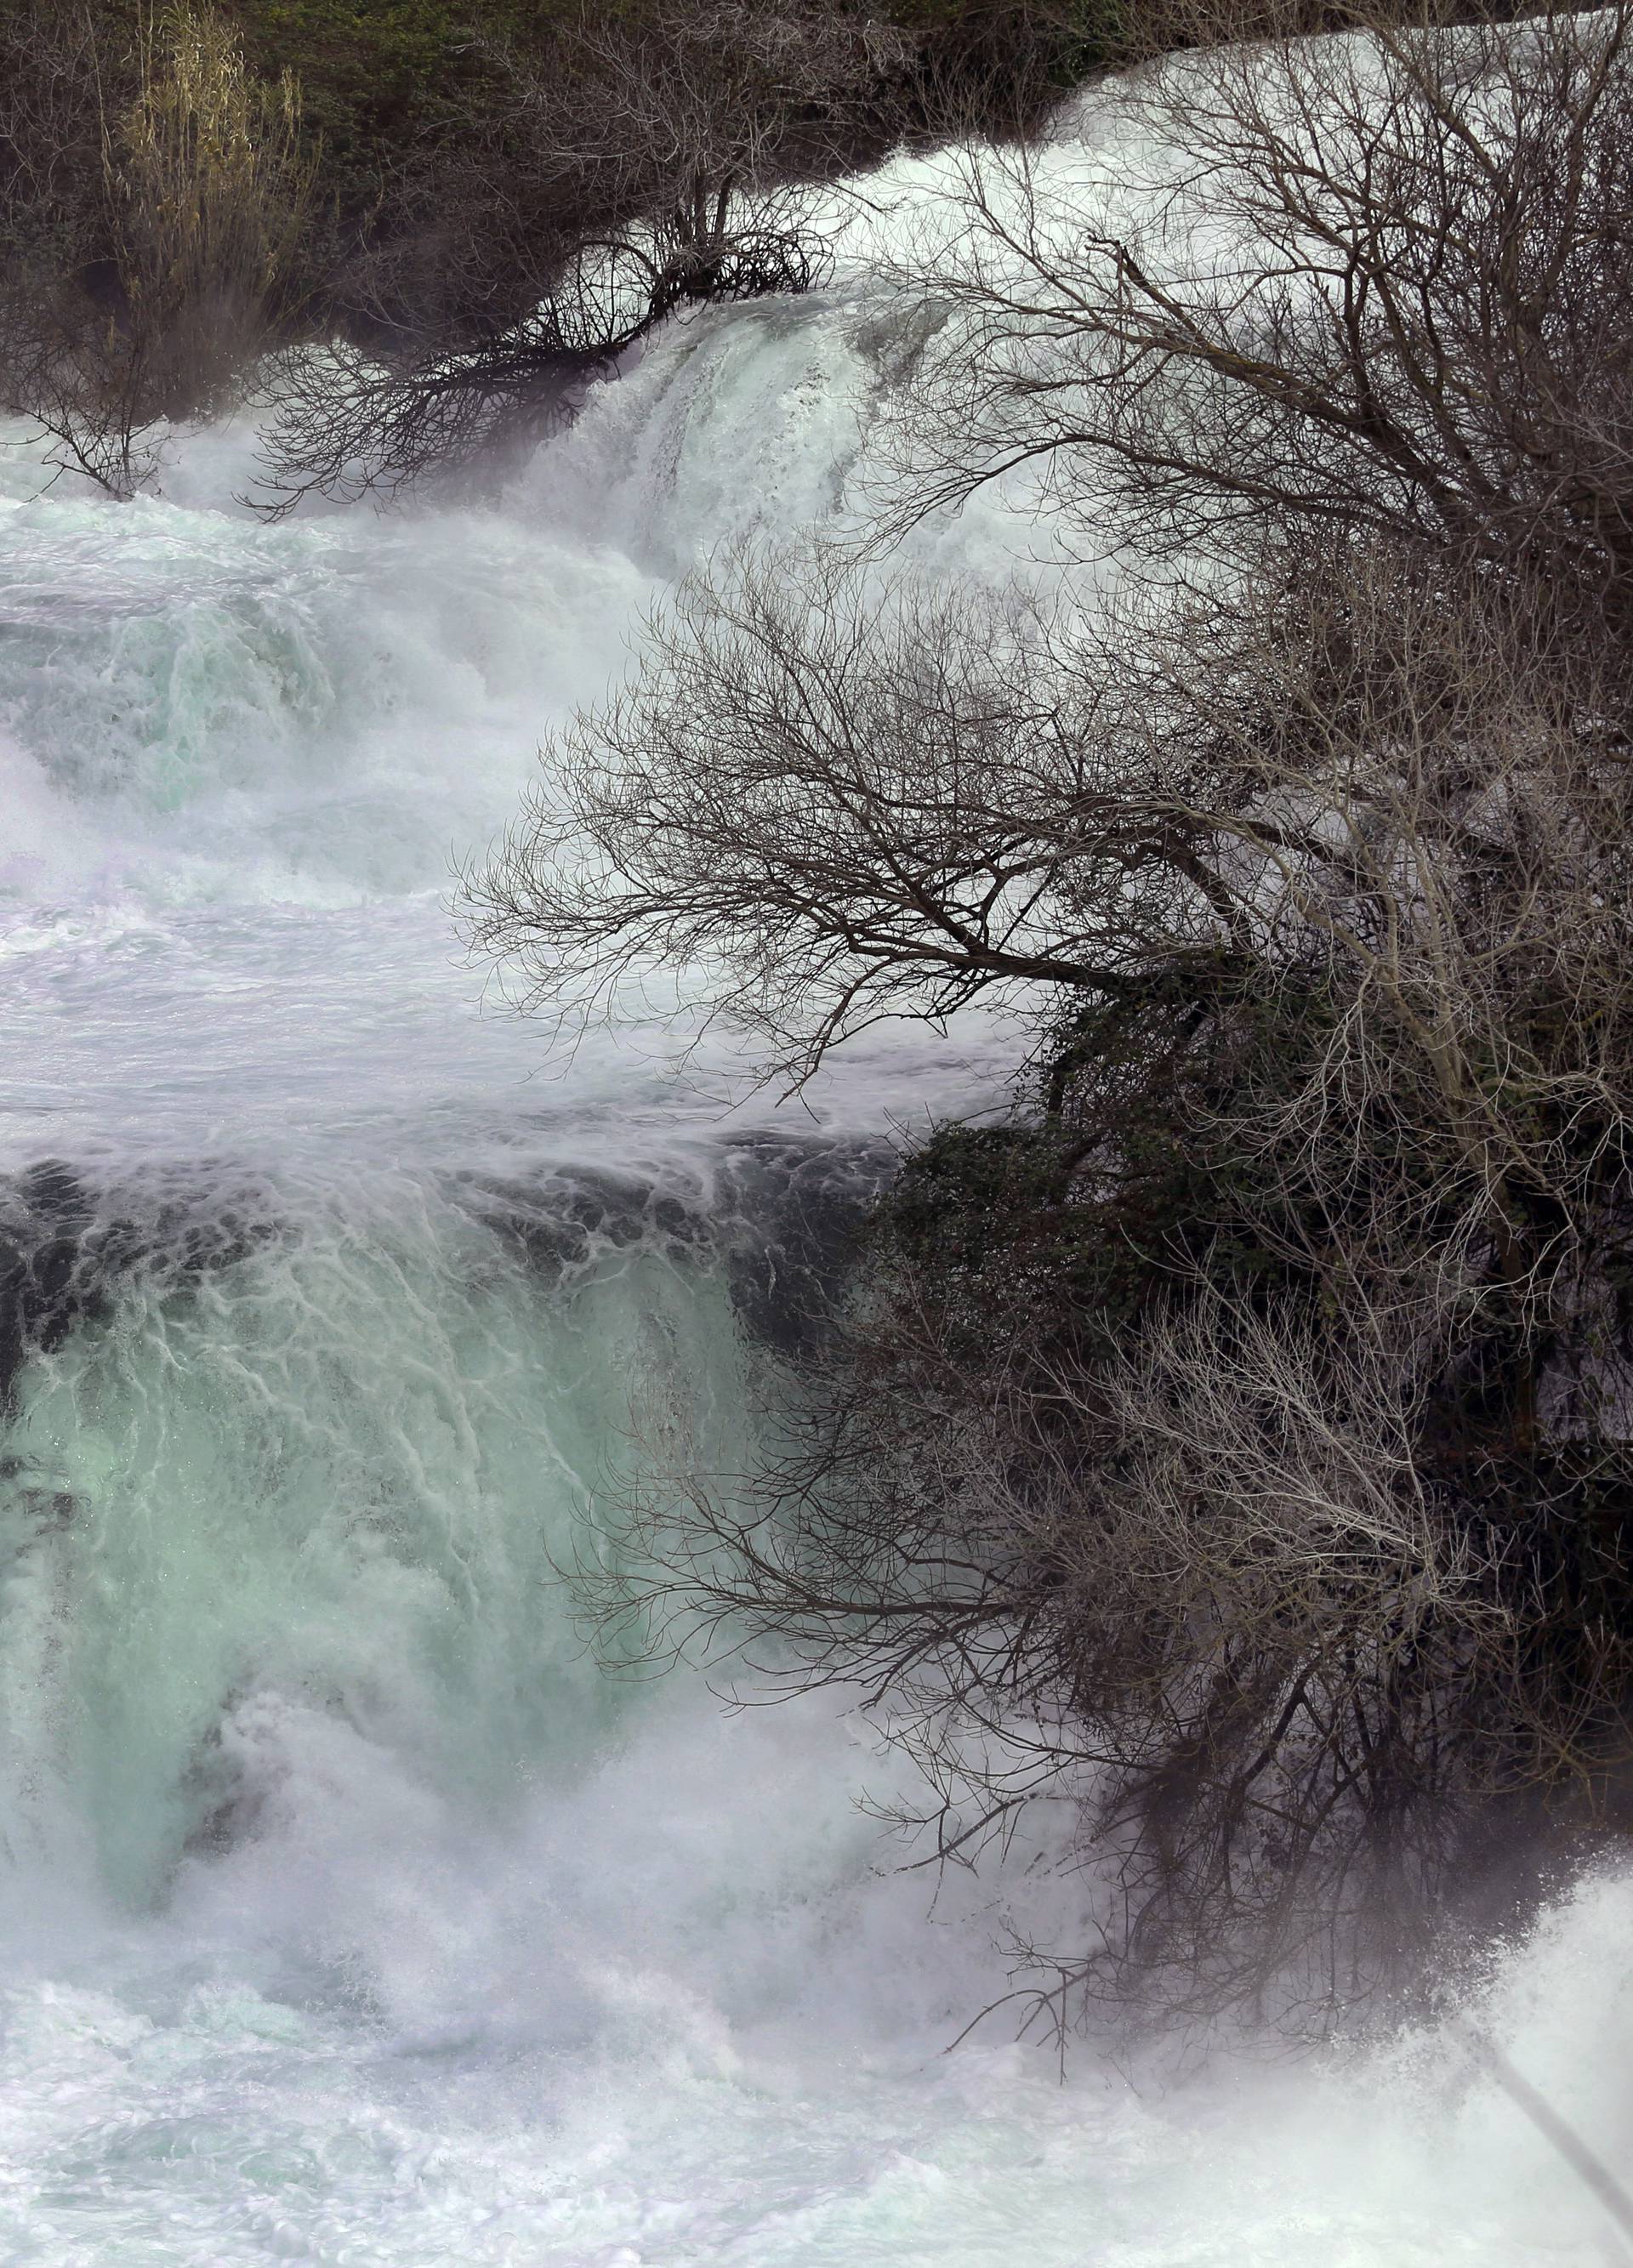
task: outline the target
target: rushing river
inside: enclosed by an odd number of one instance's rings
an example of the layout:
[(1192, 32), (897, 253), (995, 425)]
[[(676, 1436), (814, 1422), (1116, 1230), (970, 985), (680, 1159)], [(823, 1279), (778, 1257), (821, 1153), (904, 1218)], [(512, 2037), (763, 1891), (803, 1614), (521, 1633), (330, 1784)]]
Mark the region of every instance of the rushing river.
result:
[[(30, 2268), (234, 2268), (284, 2261), (418, 2268), (1442, 2268), (1615, 2259), (1595, 2205), (1445, 2029), (1319, 2067), (1244, 2067), (1163, 2085), (1081, 2044), (1065, 2075), (995, 2022), (943, 2055), (967, 2015), (1005, 1988), (1005, 1921), (1070, 1942), (1081, 1887), (1042, 1867), (931, 1888), (856, 1805), (884, 1771), (856, 1723), (817, 1705), (728, 1717), (701, 1675), (613, 1684), (583, 1660), (551, 1568), (625, 1444), (632, 1390), (679, 1396), (729, 1446), (750, 1368), (788, 1325), (832, 1207), (864, 1183), (892, 1129), (994, 1091), (1001, 1032), (870, 1041), (796, 1107), (745, 1094), (723, 1042), (682, 1064), (659, 983), (562, 1067), (523, 1022), (484, 1009), (448, 923), (448, 874), (512, 814), (543, 730), (620, 669), (642, 607), (694, 558), (743, 532), (809, 528), (842, 508), (888, 369), (888, 311), (840, 291), (822, 300), (698, 316), (542, 450), (491, 509), (257, 521), (240, 504), (250, 439), (229, 431), (179, 447), (159, 496), (115, 508), (10, 452), (0, 511), (0, 2259)], [(1590, 1882), (1492, 1964), (1478, 2020), (1613, 2163), (1633, 2140), (1633, 1892)], [(939, 565), (1001, 564), (997, 506), (921, 538)]]

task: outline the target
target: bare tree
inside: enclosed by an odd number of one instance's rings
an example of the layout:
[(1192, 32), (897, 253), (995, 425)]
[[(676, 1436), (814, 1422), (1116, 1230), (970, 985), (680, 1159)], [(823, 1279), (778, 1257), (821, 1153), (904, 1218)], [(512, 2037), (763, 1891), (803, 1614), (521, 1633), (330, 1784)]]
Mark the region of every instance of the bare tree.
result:
[(974, 152), (917, 266), (918, 284), (946, 317), (904, 416), (897, 520), (958, 500), (1003, 469), (1026, 466), (1089, 540), (1177, 559), (1290, 526), (1440, 540), (1570, 578), (1585, 603), (1624, 607), (1629, 556), (1629, 266), (1633, 97), (1627, 45), (1633, 11), (1619, 4), (1591, 14), (1549, 11), (1518, 26), (1375, 25), (1365, 36), (1267, 42), (1181, 57), (1125, 90), (1127, 117), (1146, 140), (1118, 189), (1088, 194), (1058, 148)]
[(1068, 647), (1050, 614), (1023, 599), (898, 584), (890, 600), (820, 545), (798, 555), (757, 552), (720, 578), (695, 577), (650, 623), (632, 686), (548, 745), (523, 817), (488, 868), (467, 878), (471, 941), (499, 961), (522, 1006), (571, 1017), (607, 1004), (622, 976), (659, 961), (690, 968), (713, 1013), (743, 1025), (765, 1042), (766, 1077), (803, 1077), (836, 1041), (892, 1012), (938, 1018), (981, 994), (1033, 982), (1113, 991), (1145, 971), (1157, 921), (1169, 956), (1213, 964), (1224, 941), (1219, 920), (1192, 879), (1185, 825), (1165, 826), (1174, 793), (1114, 722), (1130, 703), (1119, 676), (1120, 629), (1092, 659)]

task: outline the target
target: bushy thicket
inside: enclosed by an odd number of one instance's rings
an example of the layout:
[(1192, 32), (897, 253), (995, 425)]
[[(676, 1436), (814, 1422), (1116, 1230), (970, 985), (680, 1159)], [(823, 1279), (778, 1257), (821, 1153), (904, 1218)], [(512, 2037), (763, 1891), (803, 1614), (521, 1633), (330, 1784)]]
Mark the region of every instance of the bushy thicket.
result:
[(899, 414), (898, 526), (1025, 463), (1059, 528), (1134, 569), (1112, 600), (918, 585), (814, 549), (740, 557), (688, 585), (658, 618), (632, 682), (547, 750), (550, 783), (468, 896), (473, 932), (535, 1011), (579, 1019), (654, 956), (693, 970), (698, 999), (792, 1081), (875, 1020), (1005, 998), (1032, 1030), (1031, 1065), (1009, 1120), (942, 1129), (905, 1161), (827, 1359), (789, 1378), (759, 1470), (710, 1474), (659, 1424), (650, 1482), (580, 1570), (588, 1613), (610, 1652), (724, 1646), (773, 1685), (846, 1684), (923, 1766), (938, 1852), (971, 1859), (1034, 1803), (1070, 1808), (1086, 1885), (1083, 1943), (1022, 1948), (1021, 2002), (1061, 2029), (1100, 2001), (1200, 2019), (1266, 2010), (1301, 2030), (1407, 1990), (1459, 1925), (1502, 1913), (1633, 1822), (1633, 420), (1625, 271), (1633, 239), (1633, 9), (1504, 26), (1376, 26), (1366, 38), (1194, 55), (1144, 88), (1154, 144), (1183, 159), (1120, 232), (1100, 232), (1025, 145), (970, 157), (958, 217), (914, 276), (941, 322)]

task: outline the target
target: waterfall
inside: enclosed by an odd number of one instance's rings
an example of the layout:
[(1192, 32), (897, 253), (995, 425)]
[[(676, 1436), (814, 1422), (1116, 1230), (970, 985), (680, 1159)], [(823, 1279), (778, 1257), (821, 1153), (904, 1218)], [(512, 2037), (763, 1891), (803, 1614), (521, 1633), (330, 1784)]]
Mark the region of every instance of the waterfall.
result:
[[(586, 1660), (558, 1573), (627, 1456), (632, 1390), (678, 1398), (728, 1457), (835, 1216), (872, 1185), (896, 1127), (993, 1097), (1008, 1057), (1001, 1023), (870, 1036), (792, 1105), (743, 1084), (723, 1039), (684, 1055), (654, 983), (563, 1065), (526, 1021), (485, 1010), (446, 909), (450, 868), (506, 823), (548, 727), (618, 676), (644, 606), (720, 542), (810, 527), (858, 509), (877, 404), (892, 382), (891, 316), (854, 265), (816, 298), (689, 315), (484, 505), (258, 521), (243, 506), (252, 423), (177, 441), (159, 494), (120, 509), (40, 478), (20, 438), (7, 452), (0, 611), (0, 958), (5, 998), (0, 1102), (0, 2257), (11, 2262), (567, 2268), (943, 2268), (1572, 2263), (1604, 2258), (1598, 2209), (1476, 2066), (1452, 2022), (1330, 2066), (1160, 2083), (1081, 2043), (1065, 2074), (995, 2019), (944, 2056), (971, 2014), (1008, 1990), (1007, 1932), (1070, 1943), (1087, 1892), (1043, 1851), (984, 1875), (907, 1874), (859, 1799), (891, 1790), (863, 1726), (826, 1699), (729, 1716), (706, 1669), (609, 1681)], [(1626, 1882), (1584, 1884), (1490, 1962), (1475, 2014), (1608, 2160), (1633, 2131)], [(1000, 497), (919, 536), (920, 561), (1001, 575), (1020, 542)], [(911, 198), (935, 168), (904, 159), (889, 180)]]

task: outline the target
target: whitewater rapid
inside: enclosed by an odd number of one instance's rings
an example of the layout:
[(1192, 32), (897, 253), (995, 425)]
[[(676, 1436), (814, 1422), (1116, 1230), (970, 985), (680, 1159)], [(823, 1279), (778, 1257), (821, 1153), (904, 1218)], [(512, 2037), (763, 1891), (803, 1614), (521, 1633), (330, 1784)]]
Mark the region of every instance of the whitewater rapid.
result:
[[(660, 978), (563, 1065), (462, 961), (446, 905), (452, 869), (505, 824), (549, 725), (622, 671), (642, 608), (721, 541), (816, 528), (853, 510), (891, 364), (890, 312), (853, 280), (806, 303), (702, 313), (675, 329), (483, 508), (310, 515), (268, 527), (236, 501), (254, 473), (247, 425), (177, 444), (158, 494), (121, 509), (55, 483), (19, 441), (0, 468), (0, 1259), (10, 1325), (0, 1340), (0, 2261), (33, 2268), (1414, 2268), (1615, 2259), (1599, 2211), (1445, 2027), (1324, 2065), (1158, 2078), (1080, 2043), (1065, 2073), (996, 2021), (946, 2054), (969, 2014), (1007, 1988), (1006, 1929), (1070, 1944), (1082, 1886), (1024, 1853), (990, 1877), (905, 1875), (857, 1799), (890, 1788), (863, 1726), (824, 1705), (728, 1716), (705, 1675), (612, 1683), (584, 1660), (554, 1572), (627, 1447), (632, 1394), (676, 1400), (728, 1458), (766, 1350), (796, 1327), (808, 1270), (901, 1130), (995, 1098), (1009, 1044), (1001, 1026), (870, 1038), (797, 1104), (753, 1093), (727, 1039), (683, 1059)], [(1588, 1881), (1489, 1964), (1475, 2016), (1610, 2163), (1633, 2155), (1629, 1885)], [(920, 534), (920, 567), (1003, 573), (1016, 538), (999, 501)]]

